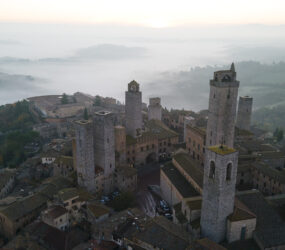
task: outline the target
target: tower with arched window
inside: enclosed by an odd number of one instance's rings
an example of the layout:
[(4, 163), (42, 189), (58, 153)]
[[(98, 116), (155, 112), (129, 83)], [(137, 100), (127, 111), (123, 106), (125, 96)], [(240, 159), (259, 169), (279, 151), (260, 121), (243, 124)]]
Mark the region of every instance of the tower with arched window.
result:
[(234, 64), (232, 64), (230, 70), (225, 70), (214, 72), (213, 80), (210, 80), (209, 112), (208, 117), (206, 140), (206, 145), (209, 146), (220, 144), (224, 144), (230, 147), (233, 147), (234, 139), (234, 134), (236, 114), (237, 100), (239, 83), (236, 79), (236, 74)]
[(214, 241), (219, 242), (223, 241), (226, 236), (226, 227), (227, 229), (226, 221), (228, 216), (232, 213), (234, 208), (235, 191), (238, 157), (238, 153), (235, 149), (222, 145), (220, 146), (212, 146), (206, 149), (203, 186), (203, 196), (201, 216), (201, 232), (203, 237), (207, 237)]

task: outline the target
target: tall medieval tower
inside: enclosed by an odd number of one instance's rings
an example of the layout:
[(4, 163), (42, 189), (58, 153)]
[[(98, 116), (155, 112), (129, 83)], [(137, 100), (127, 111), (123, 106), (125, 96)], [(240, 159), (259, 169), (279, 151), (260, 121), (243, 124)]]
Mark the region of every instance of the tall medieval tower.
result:
[(220, 144), (224, 144), (229, 147), (233, 147), (234, 139), (235, 122), (236, 114), (237, 99), (239, 83), (236, 79), (236, 74), (234, 64), (232, 64), (230, 70), (226, 70), (214, 72), (214, 79), (210, 81), (209, 111), (207, 128), (206, 141), (206, 146), (210, 146)]
[(115, 146), (114, 125), (114, 121), (112, 113), (107, 111), (100, 111), (96, 113), (95, 112), (93, 124), (94, 128), (93, 127), (94, 137), (94, 146), (95, 164), (95, 168), (99, 168), (103, 169), (104, 175), (104, 193), (109, 194), (112, 190), (114, 185), (113, 180), (113, 175), (115, 168)]
[(251, 119), (252, 109), (253, 98), (248, 96), (244, 96), (239, 98), (238, 111), (236, 125), (238, 128), (246, 130), (250, 130)]
[(128, 91), (125, 92), (125, 104), (126, 126), (126, 133), (131, 136), (136, 137), (140, 135), (141, 134), (142, 126), (142, 94), (139, 90), (139, 85), (136, 81), (132, 80), (128, 85)]
[(88, 120), (80, 120), (75, 122), (76, 133), (75, 148), (76, 169), (77, 173), (77, 179), (78, 185), (84, 187), (91, 192), (95, 192), (95, 166), (93, 146), (94, 145), (93, 130), (93, 126), (92, 121)]
[(224, 240), (226, 236), (227, 224), (227, 217), (234, 211), (235, 190), (237, 170), (238, 160), (238, 152), (232, 148), (221, 145), (208, 147), (206, 150), (204, 166), (203, 193), (201, 216), (201, 232), (203, 237), (207, 237), (216, 242), (220, 242)]
[(150, 98), (149, 100), (148, 113), (148, 120), (152, 120), (153, 119), (162, 121), (161, 120), (162, 116), (162, 112), (161, 99), (158, 97), (154, 98)]

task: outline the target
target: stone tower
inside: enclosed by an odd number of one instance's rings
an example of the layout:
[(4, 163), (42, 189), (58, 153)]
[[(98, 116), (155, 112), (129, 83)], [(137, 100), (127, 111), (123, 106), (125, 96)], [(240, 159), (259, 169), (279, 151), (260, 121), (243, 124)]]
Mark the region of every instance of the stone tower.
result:
[(75, 144), (75, 157), (76, 161), (77, 179), (78, 185), (86, 188), (88, 191), (93, 192), (95, 191), (95, 173), (94, 154), (93, 125), (90, 120), (80, 120), (75, 122), (76, 137)]
[(142, 94), (139, 90), (139, 85), (136, 81), (132, 80), (128, 85), (128, 91), (126, 91), (125, 96), (125, 104), (126, 126), (126, 133), (131, 136), (136, 137), (140, 135), (141, 134), (142, 126)]
[(126, 161), (126, 132), (125, 127), (121, 126), (116, 126), (115, 129), (115, 150), (116, 162), (116, 166), (119, 165), (123, 165)]
[(234, 207), (236, 179), (238, 158), (238, 152), (232, 148), (223, 145), (221, 146), (211, 146), (206, 149), (203, 185), (203, 194), (201, 216), (201, 232), (203, 237), (207, 237), (216, 242), (220, 242), (224, 240), (226, 236), (227, 224), (226, 225), (227, 218), (233, 211)]
[(238, 110), (237, 117), (236, 126), (241, 129), (248, 130), (249, 132), (250, 128), (251, 120), (252, 108), (253, 98), (248, 96), (244, 96), (239, 98)]
[(109, 194), (113, 189), (113, 175), (115, 168), (115, 147), (114, 126), (114, 122), (112, 113), (107, 111), (100, 111), (95, 113), (93, 122), (94, 142), (95, 168), (99, 168), (103, 169), (104, 175), (104, 193)]
[(208, 146), (220, 144), (224, 144), (230, 147), (233, 147), (234, 137), (235, 123), (236, 113), (237, 99), (239, 83), (236, 79), (236, 74), (234, 64), (232, 64), (230, 70), (226, 70), (214, 72), (214, 79), (210, 81), (209, 111), (207, 127), (206, 141), (206, 145)]
[(161, 99), (158, 97), (154, 98), (150, 98), (149, 100), (148, 113), (148, 120), (152, 120), (153, 119), (162, 121), (161, 120), (162, 114)]

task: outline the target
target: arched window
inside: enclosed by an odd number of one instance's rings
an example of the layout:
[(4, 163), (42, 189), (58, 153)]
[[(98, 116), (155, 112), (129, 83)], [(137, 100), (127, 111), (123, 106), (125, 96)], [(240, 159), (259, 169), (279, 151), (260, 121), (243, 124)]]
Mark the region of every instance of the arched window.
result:
[(227, 166), (226, 176), (226, 180), (231, 180), (232, 165), (232, 163), (229, 163)]
[(211, 161), (210, 164), (210, 169), (209, 178), (214, 179), (215, 177), (215, 165), (214, 161)]

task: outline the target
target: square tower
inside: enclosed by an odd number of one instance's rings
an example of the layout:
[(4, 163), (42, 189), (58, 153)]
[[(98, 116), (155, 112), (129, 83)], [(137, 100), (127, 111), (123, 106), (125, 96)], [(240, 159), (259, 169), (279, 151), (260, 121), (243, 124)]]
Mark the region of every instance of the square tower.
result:
[(253, 98), (248, 96), (242, 96), (239, 98), (238, 111), (236, 125), (239, 128), (245, 130), (250, 130), (251, 118), (252, 110)]
[(78, 185), (84, 187), (91, 192), (95, 192), (95, 174), (94, 151), (93, 128), (92, 121), (88, 120), (80, 120), (75, 122), (76, 139), (75, 142), (75, 154), (77, 173), (77, 179)]
[(132, 80), (128, 85), (128, 91), (125, 92), (125, 104), (126, 126), (126, 133), (131, 136), (133, 137), (137, 137), (141, 134), (142, 126), (142, 94), (139, 90), (139, 85), (136, 81)]
[(234, 139), (235, 122), (236, 116), (237, 99), (239, 83), (236, 79), (236, 74), (234, 65), (233, 63), (230, 70), (226, 70), (214, 72), (214, 79), (210, 81), (209, 111), (207, 127), (206, 141), (206, 145), (209, 146), (220, 144), (224, 144), (229, 147), (233, 147)]
[(206, 150), (203, 183), (203, 194), (201, 216), (201, 232), (203, 237), (206, 237), (216, 242), (220, 242), (224, 240), (226, 236), (226, 221), (228, 216), (232, 213), (234, 208), (235, 192), (238, 158), (238, 153), (235, 149), (222, 145), (208, 147)]
[(93, 128), (94, 136), (94, 149), (95, 167), (103, 169), (104, 175), (104, 193), (109, 194), (113, 189), (113, 175), (115, 168), (115, 145), (114, 126), (114, 122), (113, 113), (106, 111), (100, 111), (95, 113), (93, 122), (94, 130)]
[(154, 97), (156, 98), (151, 98), (149, 99), (148, 114), (148, 120), (152, 120), (153, 119), (162, 121), (161, 120), (162, 114), (161, 99), (158, 97)]

